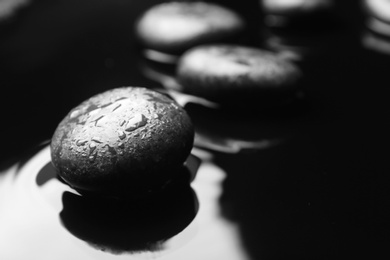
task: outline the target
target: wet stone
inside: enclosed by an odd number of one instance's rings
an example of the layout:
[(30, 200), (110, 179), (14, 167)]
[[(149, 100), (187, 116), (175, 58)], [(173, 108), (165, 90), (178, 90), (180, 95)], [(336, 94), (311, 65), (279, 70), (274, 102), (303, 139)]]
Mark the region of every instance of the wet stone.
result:
[(126, 136), (126, 134), (122, 131), (118, 131), (118, 136), (122, 141)]
[[(102, 115), (95, 120), (92, 122), (95, 122), (95, 126), (102, 126), (101, 124), (103, 123), (101, 122), (102, 120), (105, 116), (106, 115)], [(101, 123), (98, 125), (99, 121)]]
[(93, 121), (95, 121), (95, 119), (93, 117), (98, 114), (101, 110), (101, 108), (99, 108), (94, 110), (93, 110), (88, 113), (88, 116), (92, 118), (90, 119)]
[(137, 114), (137, 115), (131, 118), (126, 125), (125, 130), (126, 131), (133, 131), (138, 128), (143, 126), (146, 125), (147, 121), (147, 118), (142, 114)]
[(70, 115), (70, 119), (72, 119), (80, 115), (80, 110), (77, 110), (73, 111)]
[(89, 141), (87, 140), (78, 140), (76, 143), (77, 146), (83, 146)]
[(95, 137), (93, 137), (91, 140), (98, 143), (102, 143), (103, 142), (99, 139), (101, 138)]
[(96, 148), (96, 144), (94, 143), (90, 143), (89, 148), (90, 146), (90, 152), (92, 153)]
[(112, 110), (112, 112), (113, 112), (118, 109), (121, 105), (122, 104), (119, 104), (115, 106)]

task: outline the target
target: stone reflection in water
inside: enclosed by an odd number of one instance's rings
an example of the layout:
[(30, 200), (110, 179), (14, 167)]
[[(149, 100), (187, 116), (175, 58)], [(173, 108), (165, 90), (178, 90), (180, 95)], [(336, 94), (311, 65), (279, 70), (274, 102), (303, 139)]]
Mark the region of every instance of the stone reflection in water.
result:
[(177, 183), (152, 197), (136, 201), (117, 200), (109, 198), (100, 198), (98, 199), (85, 196), (80, 196), (70, 192), (65, 192), (62, 197), (63, 209), (60, 214), (61, 221), (67, 230), (75, 236), (85, 241), (92, 246), (100, 250), (109, 252), (115, 254), (145, 252), (146, 251), (159, 251), (164, 249), (164, 242), (173, 237), (185, 229), (192, 221), (197, 213), (198, 207), (196, 195), (189, 185), (183, 185), (183, 183)]
[(57, 178), (57, 174), (55, 170), (55, 169), (51, 163), (52, 162), (48, 162), (45, 166), (41, 168), (37, 175), (35, 180), (37, 185), (41, 188), (44, 184), (53, 179), (57, 179), (61, 181), (61, 179), (59, 178)]
[(237, 109), (226, 110), (210, 108), (195, 104), (189, 104), (185, 107), (195, 126), (195, 146), (213, 151), (233, 154), (245, 151), (257, 151), (266, 149), (280, 144), (291, 137), (295, 135), (299, 128), (298, 122), (304, 118), (308, 112), (306, 102), (302, 100), (298, 100), (286, 106), (256, 111), (246, 108), (241, 110)]
[(369, 31), (370, 30), (364, 30), (362, 34), (362, 38), (361, 39), (362, 45), (366, 48), (386, 55), (390, 55), (390, 37), (385, 37)]
[(160, 86), (169, 87), (174, 89), (178, 87), (175, 82), (175, 78), (176, 64), (162, 64), (148, 60), (141, 56), (138, 56), (138, 68), (139, 70), (145, 78), (159, 84)]
[(276, 1), (260, 0), (260, 8), (264, 14), (264, 26), (261, 33), (264, 38), (264, 43), (266, 47), (279, 53), (285, 57), (298, 62), (302, 62), (309, 58), (322, 52), (327, 45), (329, 45), (336, 28), (340, 25), (335, 13), (335, 1), (331, 0), (309, 1), (302, 0), (298, 1)]
[(216, 108), (220, 106), (216, 103), (203, 98), (192, 95), (186, 94), (182, 92), (182, 86), (177, 82), (176, 77), (176, 65), (166, 64), (161, 64), (148, 60), (143, 57), (139, 57), (138, 64), (138, 68), (144, 77), (152, 82), (151, 84), (156, 85), (157, 82), (157, 91), (166, 93), (170, 96), (179, 104), (183, 107), (190, 103), (199, 104), (207, 107)]
[(183, 231), (194, 219), (198, 211), (198, 198), (189, 184), (195, 177), (200, 162), (198, 158), (191, 155), (187, 160), (182, 170), (182, 179), (174, 180), (161, 190), (147, 197), (135, 200), (128, 199), (100, 198), (89, 196), (83, 196), (67, 191), (62, 194), (63, 209), (60, 213), (60, 219), (67, 230), (78, 238), (85, 241), (92, 246), (100, 250), (114, 254), (152, 252), (161, 251), (165, 249), (164, 243)]
[(390, 7), (390, 3), (387, 1), (363, 1), (362, 8), (363, 13), (364, 11), (364, 25), (362, 31), (361, 42), (364, 47), (382, 54), (390, 55), (390, 13), (387, 11)]

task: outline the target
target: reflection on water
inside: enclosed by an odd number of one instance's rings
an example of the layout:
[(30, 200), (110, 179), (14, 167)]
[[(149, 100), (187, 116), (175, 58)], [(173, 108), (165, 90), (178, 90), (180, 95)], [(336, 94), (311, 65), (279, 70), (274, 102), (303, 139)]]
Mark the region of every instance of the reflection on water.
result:
[[(40, 187), (42, 187), (44, 184), (53, 179), (57, 179), (57, 175), (58, 176), (54, 168), (51, 163), (52, 162), (48, 162), (45, 166), (41, 168), (36, 177), (36, 184)], [(58, 180), (61, 180), (59, 177)]]
[(63, 193), (62, 198), (63, 208), (60, 213), (60, 217), (63, 224), (72, 234), (100, 250), (116, 254), (127, 253), (134, 253), (146, 251), (162, 251), (165, 247), (164, 242), (181, 232), (190, 224), (195, 217), (198, 209), (196, 195), (188, 184), (180, 183), (176, 183), (167, 188), (162, 192), (149, 198), (138, 201), (131, 201), (99, 198), (99, 199), (81, 196), (68, 192)]
[(194, 104), (189, 104), (185, 107), (195, 126), (195, 146), (208, 149), (208, 150), (229, 153), (237, 153), (245, 151), (255, 151), (264, 150), (282, 143), (287, 139), (295, 135), (299, 127), (299, 122), (305, 117), (308, 110), (307, 104), (304, 101), (300, 100), (284, 107), (261, 110), (257, 111), (246, 108), (241, 110), (240, 109), (228, 110), (210, 108)]
[(173, 65), (176, 64), (179, 57), (178, 55), (174, 55), (150, 49), (146, 49), (142, 52), (144, 56), (144, 57), (151, 62), (156, 62), (156, 63)]
[(328, 187), (333, 178), (320, 171), (314, 162), (316, 154), (311, 151), (310, 143), (301, 143), (297, 140), (290, 141), (266, 150), (243, 154), (230, 155), (220, 153), (215, 158), (215, 164), (222, 168), (226, 173), (226, 178), (223, 183), (223, 193), (220, 200), (223, 216), (238, 224), (240, 237), (246, 252), (250, 255), (250, 259), (334, 259), (338, 249), (334, 231), (335, 227), (335, 217), (332, 212), (333, 195)]
[(142, 56), (138, 56), (138, 68), (142, 75), (147, 79), (155, 83), (160, 87), (164, 87), (166, 89), (180, 91), (181, 89), (180, 85), (176, 82), (175, 76), (176, 70), (176, 64), (163, 64), (145, 59), (146, 58)]
[(191, 103), (200, 104), (207, 107), (211, 107), (216, 108), (220, 105), (207, 99), (186, 94), (182, 92), (182, 86), (177, 82), (175, 74), (175, 68), (161, 64), (157, 64), (146, 60), (141, 57), (138, 67), (142, 74), (146, 79), (150, 80), (158, 85), (156, 90), (161, 92), (165, 92), (178, 102), (181, 106), (185, 106), (186, 104)]
[[(198, 158), (192, 155), (187, 160), (183, 169), (182, 179), (171, 182), (165, 189), (151, 196), (135, 201), (122, 201), (106, 198), (94, 198), (82, 196), (65, 184), (58, 178), (55, 170), (50, 161), (49, 147), (47, 146), (23, 164), (19, 169), (17, 164), (1, 175), (0, 190), (0, 230), (0, 259), (26, 259), (26, 256), (42, 259), (67, 259), (73, 258), (82, 259), (110, 259), (118, 254), (127, 253), (132, 253), (129, 259), (152, 258), (171, 252), (189, 242), (194, 236), (197, 225), (192, 223), (198, 212), (198, 198), (188, 181), (193, 181), (198, 170), (200, 162)], [(84, 241), (93, 246), (85, 246)], [(17, 249), (23, 247), (23, 252)], [(51, 258), (44, 258), (46, 254)]]
[(304, 83), (301, 82), (300, 90), (293, 96), (286, 100), (286, 104), (270, 104), (265, 107), (260, 106), (258, 102), (251, 105), (247, 103), (243, 107), (234, 105), (236, 101), (232, 101), (232, 107), (226, 108), (222, 107), (221, 105), (203, 98), (183, 93), (180, 85), (176, 80), (175, 73), (175, 69), (169, 66), (152, 62), (140, 57), (139, 60), (139, 69), (146, 78), (158, 84), (157, 90), (168, 94), (187, 110), (195, 126), (195, 146), (213, 151), (229, 153), (237, 153), (242, 151), (266, 149), (280, 143), (288, 136), (294, 134), (294, 126), (298, 120), (308, 112), (308, 104), (304, 97)]
[[(179, 233), (190, 224), (195, 217), (198, 210), (198, 204), (196, 195), (190, 186), (188, 180), (194, 180), (200, 160), (191, 155), (182, 169), (182, 179), (171, 182), (165, 189), (149, 197), (137, 201), (81, 196), (72, 190), (61, 192), (62, 206), (60, 217), (62, 223), (70, 233), (101, 250), (117, 254), (128, 252), (151, 251), (161, 251), (164, 247), (164, 242)], [(53, 165), (49, 162), (41, 168), (36, 177), (36, 184), (43, 189), (45, 184), (51, 181), (60, 182)], [(48, 202), (54, 199), (49, 196), (45, 198)]]
[(331, 42), (333, 33), (339, 24), (339, 22), (334, 12), (335, 6), (334, 1), (274, 1), (260, 0), (260, 7), (264, 15), (262, 32), (261, 33), (264, 40), (265, 47), (277, 52), (282, 56), (297, 62), (303, 62), (323, 52)]
[[(361, 37), (361, 42), (364, 47), (382, 54), (390, 55), (390, 14), (387, 14), (386, 11), (390, 6), (387, 1), (364, 1), (362, 6), (365, 17), (364, 16), (365, 22), (362, 30)], [(384, 8), (384, 13), (379, 9), (375, 8)], [(381, 4), (384, 6), (375, 6), (375, 4)]]
[(386, 55), (390, 55), (390, 37), (382, 36), (384, 35), (379, 35), (373, 32), (368, 31), (370, 30), (364, 30), (361, 37), (362, 46), (366, 48)]

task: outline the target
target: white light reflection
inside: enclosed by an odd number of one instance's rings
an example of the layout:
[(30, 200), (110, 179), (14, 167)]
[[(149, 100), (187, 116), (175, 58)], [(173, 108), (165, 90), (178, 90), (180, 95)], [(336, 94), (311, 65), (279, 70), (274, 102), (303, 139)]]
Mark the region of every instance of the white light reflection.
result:
[(242, 247), (239, 233), (237, 225), (221, 216), (219, 202), (219, 198), (222, 193), (222, 182), (225, 178), (226, 174), (223, 170), (212, 163), (212, 155), (202, 150), (194, 149), (193, 154), (200, 158), (202, 162), (195, 180), (192, 185), (197, 194), (200, 205), (199, 211), (194, 223), (199, 226), (199, 231), (194, 239), (184, 247), (160, 259), (163, 260), (200, 260), (213, 260), (217, 259), (230, 260), (247, 260), (249, 258)]
[(27, 0), (0, 0), (0, 21), (11, 18), (12, 16), (16, 14), (16, 13), (20, 8), (30, 4), (31, 1)]
[(211, 260), (217, 259), (232, 260), (244, 260), (248, 258), (241, 246), (240, 237), (237, 225), (221, 217), (218, 199), (222, 192), (222, 183), (226, 173), (212, 163), (212, 155), (199, 149), (193, 149), (193, 154), (202, 160), (198, 173), (192, 184), (193, 188), (196, 192), (200, 205), (199, 211), (194, 221), (183, 231), (168, 241), (160, 252), (142, 252), (135, 254), (127, 254), (115, 255), (97, 250), (68, 232), (61, 224), (59, 214), (62, 208), (61, 194), (65, 191), (75, 192), (54, 178), (40, 186), (36, 185), (37, 174), (50, 160), (50, 153), (48, 146), (37, 154), (20, 169), (16, 165), (0, 175), (0, 259), (14, 260), (31, 259), (52, 260), (81, 259), (85, 260), (136, 259), (190, 260), (194, 259)]
[(379, 18), (381, 20), (388, 22), (390, 22), (390, 2), (387, 0), (362, 0), (362, 5), (365, 10), (370, 16), (374, 16)]
[(365, 18), (365, 25), (362, 32), (361, 41), (362, 45), (366, 48), (383, 54), (390, 55), (390, 1), (364, 0), (362, 7), (364, 8)]
[[(14, 260), (25, 259), (55, 259), (62, 260), (71, 259), (74, 253), (86, 259), (91, 259), (76, 247), (74, 252), (68, 250), (73, 247), (72, 236), (67, 232), (63, 228), (59, 223), (59, 219), (55, 208), (49, 207), (47, 203), (41, 199), (36, 191), (38, 189), (36, 185), (32, 185), (35, 181), (36, 174), (47, 162), (48, 148), (38, 153), (35, 159), (28, 162), (17, 175), (17, 166), (12, 167), (7, 172), (1, 174), (3, 178), (0, 183), (0, 231), (0, 259)], [(64, 189), (59, 189), (50, 187), (43, 192), (60, 192)], [(57, 205), (62, 201), (56, 201)]]
[(368, 31), (363, 33), (361, 41), (362, 41), (362, 45), (366, 48), (369, 49), (388, 55), (390, 55), (390, 41), (389, 39), (387, 40), (377, 36), (376, 36)]

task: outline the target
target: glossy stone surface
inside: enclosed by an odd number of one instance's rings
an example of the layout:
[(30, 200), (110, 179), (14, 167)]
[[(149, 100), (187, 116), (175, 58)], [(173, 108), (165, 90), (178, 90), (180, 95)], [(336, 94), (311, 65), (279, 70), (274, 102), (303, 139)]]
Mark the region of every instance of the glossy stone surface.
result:
[(124, 87), (107, 91), (92, 97), (70, 111), (57, 128), (52, 138), (51, 149), (52, 161), (60, 176), (73, 187), (84, 190), (114, 193), (133, 193), (138, 191), (145, 192), (149, 190), (157, 189), (176, 175), (176, 169), (184, 163), (192, 148), (194, 130), (191, 122), (186, 112), (167, 96), (145, 88), (135, 87)]

